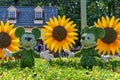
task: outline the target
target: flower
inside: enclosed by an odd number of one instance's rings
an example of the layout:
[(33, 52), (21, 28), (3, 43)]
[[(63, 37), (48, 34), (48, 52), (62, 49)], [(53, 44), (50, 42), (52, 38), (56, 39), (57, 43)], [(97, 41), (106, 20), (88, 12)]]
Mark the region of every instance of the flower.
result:
[(5, 25), (2, 20), (0, 23), (0, 58), (4, 58), (3, 57), (5, 53), (2, 49), (5, 48), (7, 48), (9, 51), (14, 52), (18, 50), (19, 50), (19, 38), (15, 37), (15, 32), (16, 28), (13, 28), (14, 24), (9, 25), (11, 24), (8, 22), (7, 21)]
[(59, 16), (58, 15), (58, 20), (56, 17), (50, 18), (50, 21), (45, 23), (48, 25), (44, 25), (44, 28), (42, 29), (43, 33), (42, 37), (43, 36), (44, 45), (45, 43), (47, 47), (47, 48), (54, 51), (55, 52), (61, 52), (62, 48), (64, 50), (68, 49), (69, 51), (70, 49), (71, 48), (74, 43), (75, 45), (75, 40), (79, 39), (77, 38), (78, 34), (75, 32), (78, 31), (75, 27), (76, 27), (76, 24), (72, 23), (74, 22), (69, 20), (71, 19), (69, 18), (66, 19), (66, 16), (61, 17)]
[(105, 37), (101, 39), (100, 38), (97, 42), (96, 51), (97, 49), (100, 54), (106, 54), (110, 55), (110, 54), (114, 55), (116, 53), (120, 53), (120, 18), (116, 19), (115, 19), (114, 15), (111, 19), (107, 16), (105, 17), (107, 18), (103, 17), (100, 19), (102, 20), (98, 19), (98, 23), (94, 22), (94, 25), (98, 27), (102, 27), (105, 31)]

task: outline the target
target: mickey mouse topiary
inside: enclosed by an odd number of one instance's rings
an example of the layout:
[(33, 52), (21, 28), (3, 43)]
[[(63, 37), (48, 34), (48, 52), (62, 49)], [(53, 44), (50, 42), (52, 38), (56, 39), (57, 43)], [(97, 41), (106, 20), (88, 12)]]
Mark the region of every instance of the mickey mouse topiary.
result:
[(103, 38), (105, 34), (105, 31), (101, 28), (93, 26), (89, 27), (88, 26), (84, 28), (81, 32), (81, 43), (82, 47), (80, 51), (79, 51), (74, 54), (81, 54), (79, 55), (83, 54), (82, 55), (80, 63), (84, 68), (88, 68), (92, 69), (92, 67), (100, 64), (101, 63), (99, 58), (99, 60), (98, 61), (97, 57), (100, 58), (101, 58), (101, 55), (99, 54), (98, 53), (95, 49), (96, 44), (98, 39), (101, 38)]
[(36, 53), (33, 51), (33, 46), (35, 46), (37, 42), (36, 39), (40, 37), (41, 33), (39, 29), (37, 28), (33, 28), (31, 32), (25, 32), (25, 30), (23, 27), (19, 27), (16, 29), (15, 36), (20, 38), (20, 45), (22, 48), (23, 49), (13, 54), (15, 55), (12, 56), (16, 56), (17, 54), (21, 54), (21, 58), (20, 65), (21, 68), (28, 67), (30, 68), (34, 66), (34, 57)]

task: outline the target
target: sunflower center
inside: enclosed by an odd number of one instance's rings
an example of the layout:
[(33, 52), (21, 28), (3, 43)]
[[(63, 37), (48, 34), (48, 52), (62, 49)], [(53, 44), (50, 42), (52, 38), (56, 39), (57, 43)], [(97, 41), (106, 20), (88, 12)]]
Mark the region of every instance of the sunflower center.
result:
[(67, 34), (67, 32), (65, 28), (60, 26), (58, 26), (54, 28), (52, 32), (52, 35), (55, 40), (60, 41), (64, 40), (66, 38)]
[(101, 39), (103, 42), (109, 44), (115, 41), (117, 36), (117, 32), (112, 28), (107, 28), (103, 29), (105, 30), (105, 37)]
[(4, 48), (8, 47), (11, 43), (11, 37), (7, 34), (9, 33), (1, 32), (0, 33), (0, 48)]

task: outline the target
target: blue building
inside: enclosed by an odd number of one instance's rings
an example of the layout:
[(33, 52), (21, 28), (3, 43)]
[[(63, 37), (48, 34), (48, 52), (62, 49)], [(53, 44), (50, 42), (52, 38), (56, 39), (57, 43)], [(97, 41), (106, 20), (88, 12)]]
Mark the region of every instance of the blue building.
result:
[[(19, 26), (25, 27), (26, 32), (27, 31), (32, 31), (30, 30), (34, 27), (37, 27), (42, 28), (46, 21), (49, 21), (49, 17), (50, 18), (54, 16), (56, 16), (57, 18), (58, 14), (58, 9), (55, 7), (50, 6), (48, 7), (44, 7), (36, 6), (38, 7), (28, 6), (0, 6), (0, 21), (4, 21), (4, 22), (8, 21), (12, 24), (15, 24), (15, 27), (21, 27)], [(43, 52), (45, 49), (45, 45), (43, 45), (43, 41), (41, 40), (42, 36), (41, 38), (36, 41), (38, 41), (37, 46), (40, 44), (42, 44)], [(41, 33), (42, 35), (42, 32)]]
[(48, 18), (54, 17), (52, 16), (56, 16), (57, 18), (58, 14), (58, 11), (56, 7), (48, 6), (50, 7), (44, 7), (36, 6), (38, 7), (28, 6), (0, 6), (0, 20), (5, 21), (3, 22), (9, 21), (11, 23), (15, 24), (15, 27), (22, 26), (24, 26), (26, 30), (28, 30), (34, 27), (38, 27), (40, 28), (44, 26), (42, 25), (46, 24), (44, 23), (50, 19)]

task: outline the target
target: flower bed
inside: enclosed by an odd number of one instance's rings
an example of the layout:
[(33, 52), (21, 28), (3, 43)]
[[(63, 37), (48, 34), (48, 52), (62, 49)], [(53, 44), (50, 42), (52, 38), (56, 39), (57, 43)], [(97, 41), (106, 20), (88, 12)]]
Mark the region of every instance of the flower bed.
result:
[(14, 62), (10, 62), (2, 64), (0, 68), (0, 78), (3, 80), (81, 80), (79, 79), (84, 80), (108, 80), (106, 79), (110, 80), (113, 79), (111, 80), (116, 80), (120, 79), (120, 58), (117, 58), (109, 60), (109, 62), (104, 65), (103, 68), (97, 67), (97, 66), (92, 69), (94, 70), (91, 70), (83, 69), (79, 64), (80, 59), (78, 58), (66, 59), (68, 58), (62, 58), (62, 60), (61, 62), (59, 58), (57, 58), (55, 59), (50, 62), (48, 62), (43, 59), (37, 58), (35, 61), (35, 67), (32, 68), (34, 69), (26, 68), (20, 68), (19, 65), (19, 60), (18, 60)]

